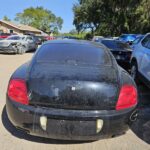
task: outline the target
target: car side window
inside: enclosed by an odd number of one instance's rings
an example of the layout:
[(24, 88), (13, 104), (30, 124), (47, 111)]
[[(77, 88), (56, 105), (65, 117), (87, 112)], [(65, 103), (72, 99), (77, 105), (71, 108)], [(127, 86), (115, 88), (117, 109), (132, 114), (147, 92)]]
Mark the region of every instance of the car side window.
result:
[(20, 37), (19, 36), (15, 36), (13, 37), (9, 37), (8, 40), (20, 40)]
[(28, 37), (25, 39), (30, 40), (32, 41), (33, 40), (32, 37)]
[(143, 39), (141, 43), (143, 44), (141, 45), (145, 47), (148, 48), (148, 44), (150, 41), (150, 35), (147, 36)]
[(142, 38), (143, 37), (140, 37), (136, 38), (133, 42), (133, 44), (138, 44)]

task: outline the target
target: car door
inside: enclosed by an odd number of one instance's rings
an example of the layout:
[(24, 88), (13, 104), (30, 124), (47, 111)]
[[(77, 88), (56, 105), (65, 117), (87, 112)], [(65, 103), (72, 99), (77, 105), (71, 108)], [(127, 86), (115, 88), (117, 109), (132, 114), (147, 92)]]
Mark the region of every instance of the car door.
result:
[(135, 50), (138, 46), (139, 42), (142, 40), (143, 36), (139, 36), (141, 37), (136, 38), (133, 42), (131, 46), (130, 46), (132, 50)]
[(148, 80), (150, 81), (150, 34), (148, 34), (141, 42), (141, 43), (143, 47), (142, 49), (143, 55), (141, 63), (139, 70), (142, 75)]
[(28, 36), (27, 38), (29, 49), (31, 50), (35, 48), (35, 43), (32, 37)]

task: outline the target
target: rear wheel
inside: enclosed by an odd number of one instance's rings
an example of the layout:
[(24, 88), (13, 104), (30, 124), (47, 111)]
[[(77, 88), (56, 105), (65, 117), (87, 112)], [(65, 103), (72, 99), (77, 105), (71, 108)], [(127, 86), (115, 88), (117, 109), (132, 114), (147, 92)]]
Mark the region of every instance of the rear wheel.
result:
[(131, 77), (136, 81), (134, 82), (139, 83), (138, 73), (138, 69), (136, 61), (135, 63), (134, 61), (131, 65)]

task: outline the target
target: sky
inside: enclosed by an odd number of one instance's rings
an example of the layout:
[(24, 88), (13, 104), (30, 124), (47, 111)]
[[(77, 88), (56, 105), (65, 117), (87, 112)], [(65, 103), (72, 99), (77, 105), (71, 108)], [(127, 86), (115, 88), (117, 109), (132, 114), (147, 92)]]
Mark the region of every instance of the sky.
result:
[(77, 2), (79, 0), (0, 0), (1, 1), (0, 14), (0, 21), (5, 15), (12, 20), (15, 18), (16, 13), (24, 12), (22, 11), (27, 8), (33, 6), (31, 7), (43, 6), (45, 8), (50, 10), (58, 17), (60, 16), (64, 21), (63, 26), (61, 32), (69, 32), (70, 30), (75, 28), (72, 23), (73, 21), (73, 15), (74, 17), (72, 10), (73, 4)]

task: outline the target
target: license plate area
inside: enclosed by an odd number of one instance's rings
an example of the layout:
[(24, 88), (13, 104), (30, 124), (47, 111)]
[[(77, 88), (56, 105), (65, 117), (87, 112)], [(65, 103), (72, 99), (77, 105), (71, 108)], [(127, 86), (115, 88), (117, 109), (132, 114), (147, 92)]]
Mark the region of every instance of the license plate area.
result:
[(86, 136), (95, 135), (96, 133), (96, 121), (80, 121), (76, 120), (78, 121), (70, 120), (62, 120), (48, 119), (47, 126), (47, 131), (49, 134), (62, 135), (66, 135), (70, 136), (68, 135), (81, 136)]

